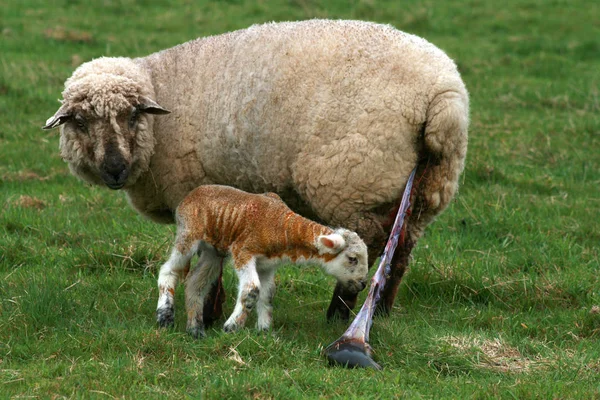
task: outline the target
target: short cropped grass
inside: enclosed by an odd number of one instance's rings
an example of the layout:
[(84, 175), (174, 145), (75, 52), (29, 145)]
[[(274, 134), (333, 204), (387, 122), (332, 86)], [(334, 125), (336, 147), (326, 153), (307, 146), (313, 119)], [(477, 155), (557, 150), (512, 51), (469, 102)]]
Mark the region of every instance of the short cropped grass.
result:
[[(9, 398), (455, 398), (600, 398), (600, 293), (599, 270), (600, 232), (600, 3), (583, 0), (460, 1), (222, 1), (22, 0), (3, 2), (0, 15), (0, 398)], [(123, 194), (87, 185), (73, 177), (58, 155), (58, 134), (39, 129), (57, 108), (63, 82), (80, 63), (99, 56), (141, 56), (201, 36), (216, 34), (266, 21), (295, 20), (319, 17), (364, 19), (388, 23), (432, 41), (455, 59), (471, 94), (471, 124), (468, 160), (459, 196), (420, 241), (390, 318), (375, 320), (370, 339), (384, 371), (329, 368), (320, 352), (346, 329), (346, 323), (326, 323), (325, 314), (334, 283), (316, 269), (283, 268), (278, 274), (273, 330), (263, 335), (250, 328), (228, 335), (216, 327), (201, 341), (186, 336), (182, 289), (177, 290), (178, 312), (174, 329), (157, 329), (154, 318), (157, 270), (165, 260), (174, 232), (173, 227), (156, 225), (140, 217), (128, 205)], [(236, 282), (229, 268), (223, 280), (228, 296), (225, 312), (231, 311)]]

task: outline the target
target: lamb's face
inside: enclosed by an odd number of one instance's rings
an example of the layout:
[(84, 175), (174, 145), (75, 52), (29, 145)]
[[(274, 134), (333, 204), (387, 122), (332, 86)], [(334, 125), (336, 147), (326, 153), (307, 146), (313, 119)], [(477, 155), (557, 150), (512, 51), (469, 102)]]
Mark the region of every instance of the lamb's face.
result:
[(333, 245), (339, 252), (335, 258), (326, 263), (326, 271), (335, 277), (342, 285), (347, 293), (357, 293), (364, 289), (367, 283), (368, 267), (368, 257), (367, 248), (363, 240), (354, 232), (344, 229), (337, 229), (334, 234), (329, 236), (338, 235), (342, 240)]
[(132, 185), (147, 166), (154, 147), (154, 138), (151, 132), (152, 114), (166, 114), (166, 110), (147, 97), (140, 95), (135, 82), (121, 76), (104, 74), (83, 78), (69, 84), (63, 95), (65, 99), (56, 114), (48, 120), (44, 129), (48, 129), (61, 125), (60, 152), (74, 174), (92, 184), (103, 185), (115, 190)]

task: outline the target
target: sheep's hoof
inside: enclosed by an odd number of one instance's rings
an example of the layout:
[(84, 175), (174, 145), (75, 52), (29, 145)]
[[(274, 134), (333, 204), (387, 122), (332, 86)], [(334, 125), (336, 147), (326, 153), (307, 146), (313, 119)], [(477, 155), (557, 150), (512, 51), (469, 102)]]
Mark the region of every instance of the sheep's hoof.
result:
[(339, 320), (345, 322), (349, 321), (350, 314), (350, 310), (347, 307), (343, 306), (343, 308), (339, 307), (336, 307), (336, 305), (331, 305), (328, 310), (327, 313), (327, 321), (331, 322)]
[(375, 311), (375, 315), (379, 317), (389, 317), (391, 310), (392, 309), (385, 304), (384, 305), (384, 301), (380, 301), (376, 306)]
[(158, 325), (163, 328), (168, 328), (174, 326), (174, 309), (172, 308), (162, 308), (156, 310)]
[(370, 346), (367, 343), (356, 340), (349, 340), (347, 341), (335, 342), (329, 346), (324, 350), (324, 353), (328, 359), (330, 365), (334, 366), (338, 365), (348, 368), (372, 368), (378, 370), (382, 370), (382, 367), (372, 359)]

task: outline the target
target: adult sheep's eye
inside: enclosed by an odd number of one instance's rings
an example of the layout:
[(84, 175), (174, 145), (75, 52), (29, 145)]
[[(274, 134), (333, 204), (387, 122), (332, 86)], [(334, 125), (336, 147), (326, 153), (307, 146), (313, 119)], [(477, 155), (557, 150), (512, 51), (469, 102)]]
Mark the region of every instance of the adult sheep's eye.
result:
[(87, 124), (86, 120), (82, 117), (80, 116), (76, 116), (74, 120), (75, 120), (75, 123), (78, 129), (83, 132), (87, 132)]
[(129, 128), (131, 129), (135, 128), (136, 125), (138, 121), (138, 118), (140, 113), (138, 109), (136, 109), (138, 108), (134, 109), (129, 119)]

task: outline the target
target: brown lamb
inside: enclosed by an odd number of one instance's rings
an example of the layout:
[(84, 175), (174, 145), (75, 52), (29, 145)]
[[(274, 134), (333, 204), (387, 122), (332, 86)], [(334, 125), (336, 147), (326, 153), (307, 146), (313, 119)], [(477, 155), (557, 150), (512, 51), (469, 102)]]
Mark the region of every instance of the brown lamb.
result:
[(160, 270), (158, 281), (159, 295), (157, 314), (158, 323), (162, 326), (172, 326), (174, 316), (173, 295), (179, 274), (185, 268), (192, 256), (200, 250), (198, 263), (186, 279), (186, 305), (188, 317), (187, 330), (193, 337), (204, 336), (203, 306), (210, 288), (219, 277), (225, 255), (230, 254), (239, 280), (239, 287), (236, 306), (224, 326), (225, 331), (233, 331), (244, 326), (248, 313), (256, 306), (258, 317), (257, 325), (260, 330), (270, 329), (272, 308), (271, 301), (274, 290), (274, 274), (277, 266), (283, 262), (302, 263), (314, 263), (320, 265), (326, 273), (335, 277), (346, 292), (357, 294), (364, 288), (368, 270), (367, 247), (357, 234), (342, 228), (334, 229), (318, 224), (295, 213), (275, 194), (251, 194), (231, 187), (216, 185), (204, 185), (194, 190), (184, 198), (176, 210), (177, 234), (174, 247), (169, 259)]

